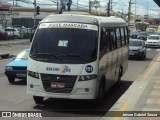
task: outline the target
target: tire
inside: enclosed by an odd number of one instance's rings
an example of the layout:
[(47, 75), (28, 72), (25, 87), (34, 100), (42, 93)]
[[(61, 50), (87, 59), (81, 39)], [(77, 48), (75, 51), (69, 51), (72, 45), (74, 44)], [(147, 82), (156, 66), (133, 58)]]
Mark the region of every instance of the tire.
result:
[(122, 72), (122, 68), (119, 69), (118, 79), (116, 85), (118, 88), (121, 84), (121, 80)]
[(36, 104), (44, 104), (44, 100), (43, 102), (44, 97), (37, 96), (33, 96), (33, 98)]
[(97, 99), (96, 97), (95, 102), (96, 107), (97, 106), (102, 104), (104, 99), (105, 93), (105, 88), (103, 83), (105, 82), (101, 82), (99, 87)]
[(9, 83), (13, 84), (15, 81), (15, 77), (8, 77), (8, 79)]

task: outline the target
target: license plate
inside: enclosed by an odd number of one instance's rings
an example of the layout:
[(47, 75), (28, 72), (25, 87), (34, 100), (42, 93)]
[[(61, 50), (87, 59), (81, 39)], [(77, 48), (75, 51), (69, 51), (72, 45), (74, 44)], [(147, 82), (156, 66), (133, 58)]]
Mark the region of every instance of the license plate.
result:
[(134, 53), (129, 53), (129, 55), (134, 55)]
[(54, 88), (64, 88), (65, 87), (65, 83), (55, 82), (51, 82), (51, 87)]
[(19, 77), (26, 77), (26, 74), (22, 73), (17, 73), (16, 76)]

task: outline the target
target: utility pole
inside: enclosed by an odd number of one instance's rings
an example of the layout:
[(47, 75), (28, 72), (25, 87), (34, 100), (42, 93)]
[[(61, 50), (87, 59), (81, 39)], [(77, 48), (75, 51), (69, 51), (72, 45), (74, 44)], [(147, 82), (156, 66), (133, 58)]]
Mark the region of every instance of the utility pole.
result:
[(14, 0), (13, 1), (13, 7), (14, 5)]
[(109, 18), (110, 16), (110, 0), (108, 2), (107, 14)]
[(59, 14), (59, 4), (58, 0), (57, 1), (57, 14)]
[(77, 10), (79, 6), (78, 7), (78, 3), (79, 5), (78, 0), (77, 1)]
[(113, 8), (112, 4), (113, 6), (113, 2), (114, 1), (110, 0), (110, 11), (112, 11), (112, 6)]
[(36, 0), (34, 0), (34, 4), (33, 2), (34, 8), (34, 28), (36, 25)]
[(128, 14), (128, 25), (130, 25), (130, 20), (131, 8), (131, 3), (132, 5), (131, 1), (132, 0), (129, 1)]
[(91, 13), (91, 0), (89, 0), (89, 13)]
[(136, 0), (135, 1), (135, 16), (134, 25), (136, 29), (136, 17), (137, 19), (136, 10)]
[(147, 4), (147, 17), (149, 17), (148, 6), (148, 1)]

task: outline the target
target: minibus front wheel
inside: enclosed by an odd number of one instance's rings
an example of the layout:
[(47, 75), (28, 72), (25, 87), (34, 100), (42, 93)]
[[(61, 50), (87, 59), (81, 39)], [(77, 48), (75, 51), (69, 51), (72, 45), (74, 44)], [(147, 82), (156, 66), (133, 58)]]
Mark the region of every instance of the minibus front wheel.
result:
[(98, 105), (99, 105), (103, 103), (105, 92), (104, 82), (101, 81), (99, 88), (98, 95), (95, 101), (97, 106)]
[(44, 97), (37, 96), (33, 96), (33, 98), (36, 104), (44, 104), (44, 100), (43, 102)]

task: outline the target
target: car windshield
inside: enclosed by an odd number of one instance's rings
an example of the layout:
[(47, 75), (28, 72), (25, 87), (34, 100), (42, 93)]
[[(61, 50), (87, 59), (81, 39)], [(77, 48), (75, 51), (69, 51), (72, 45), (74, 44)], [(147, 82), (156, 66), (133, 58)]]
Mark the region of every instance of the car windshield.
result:
[(159, 36), (149, 36), (148, 39), (157, 40), (159, 40)]
[(29, 52), (29, 50), (25, 50), (23, 51), (17, 55), (16, 59), (28, 60)]
[(45, 28), (41, 29), (38, 29), (33, 40), (32, 46), (31, 49), (30, 56), (32, 59), (39, 60), (45, 62), (52, 62), (57, 63), (61, 61), (59, 60), (62, 60), (61, 63), (76, 63), (76, 64), (84, 62), (90, 62), (95, 60), (97, 56), (97, 32), (98, 34), (97, 30), (86, 29), (68, 28)]
[(142, 46), (142, 41), (129, 41), (129, 46)]

